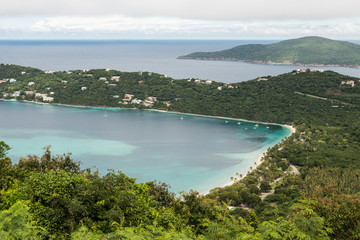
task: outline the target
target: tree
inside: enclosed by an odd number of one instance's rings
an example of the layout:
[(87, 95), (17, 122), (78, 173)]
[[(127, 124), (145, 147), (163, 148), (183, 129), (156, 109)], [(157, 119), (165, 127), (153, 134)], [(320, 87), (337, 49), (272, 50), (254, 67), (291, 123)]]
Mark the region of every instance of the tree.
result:
[(272, 188), (270, 184), (268, 183), (270, 182), (265, 181), (261, 181), (260, 186), (261, 191), (263, 192), (267, 192), (271, 190)]

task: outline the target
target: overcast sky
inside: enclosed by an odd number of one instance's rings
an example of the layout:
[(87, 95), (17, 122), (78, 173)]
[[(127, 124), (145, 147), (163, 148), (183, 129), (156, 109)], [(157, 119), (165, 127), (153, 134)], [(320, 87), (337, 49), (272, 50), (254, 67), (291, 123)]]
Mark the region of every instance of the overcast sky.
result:
[(0, 0), (0, 39), (283, 39), (314, 35), (337, 39), (360, 40), (360, 3), (356, 0), (304, 0), (300, 1), (288, 0), (158, 0), (14, 0), (8, 1)]

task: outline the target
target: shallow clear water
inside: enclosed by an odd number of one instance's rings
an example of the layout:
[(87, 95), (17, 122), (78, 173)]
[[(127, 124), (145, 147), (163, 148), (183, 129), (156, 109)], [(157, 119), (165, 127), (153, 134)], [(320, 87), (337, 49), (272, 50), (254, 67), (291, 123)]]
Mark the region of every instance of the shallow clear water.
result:
[[(208, 79), (228, 83), (244, 81), (263, 76), (275, 76), (284, 73), (290, 72), (300, 66), (272, 65), (254, 64), (239, 62), (202, 61), (177, 59), (177, 57), (198, 51), (215, 51), (227, 49), (241, 44), (258, 43), (264, 44), (276, 42), (274, 41), (233, 40), (152, 40), (88, 41), (7, 41), (2, 40), (0, 43), (0, 63), (7, 63), (35, 67), (45, 70), (54, 70), (59, 71), (66, 70), (100, 68), (111, 68), (116, 70), (133, 72), (138, 71), (145, 71), (161, 73), (177, 79), (184, 78), (195, 78)], [(360, 70), (340, 67), (326, 67), (325, 69), (356, 77), (360, 77)]]
[(140, 182), (156, 180), (168, 183), (172, 186), (171, 190), (175, 191), (195, 189), (200, 192), (205, 192), (211, 188), (225, 184), (237, 172), (245, 174), (261, 154), (290, 133), (288, 129), (279, 125), (261, 124), (256, 128), (255, 123), (171, 113), (128, 109), (83, 108), (25, 103), (0, 101), (0, 139), (12, 147), (8, 155), (16, 162), (19, 157), (31, 154), (42, 155), (44, 146), (51, 145), (54, 154), (59, 154), (71, 152), (75, 160), (81, 160), (83, 168), (96, 166), (103, 175), (109, 169), (120, 170), (129, 176), (137, 178)]

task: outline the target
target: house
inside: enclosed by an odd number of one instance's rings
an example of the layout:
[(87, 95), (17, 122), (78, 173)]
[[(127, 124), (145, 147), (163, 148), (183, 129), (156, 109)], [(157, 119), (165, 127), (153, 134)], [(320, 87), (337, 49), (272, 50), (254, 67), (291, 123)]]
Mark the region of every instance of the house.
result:
[(200, 83), (202, 81), (199, 79), (195, 79), (195, 83)]
[(88, 87), (84, 86), (82, 87), (81, 88), (82, 92), (83, 91), (87, 89), (87, 88)]
[(147, 101), (156, 102), (157, 101), (157, 97), (154, 97), (150, 96), (146, 98)]
[(354, 80), (351, 80), (347, 81), (343, 81), (342, 80), (341, 85), (346, 85), (344, 84), (348, 85), (351, 85), (353, 88), (355, 85), (355, 84)]
[(25, 94), (28, 95), (33, 95), (37, 92), (35, 91), (25, 91)]
[(4, 98), (9, 96), (9, 93), (3, 92), (2, 94)]
[(139, 82), (138, 80), (138, 84), (143, 84), (144, 82), (144, 80), (140, 80)]
[(20, 95), (20, 91), (16, 91), (10, 96), (15, 97), (19, 97)]
[(205, 83), (205, 84), (210, 85), (212, 84), (212, 81), (211, 80), (207, 80)]
[(147, 100), (146, 99), (143, 103), (144, 106), (148, 107), (152, 107), (154, 104), (154, 102)]
[(104, 70), (108, 72), (112, 69), (108, 68), (106, 69)]
[(44, 101), (51, 102), (55, 99), (52, 97), (48, 97), (47, 94), (37, 93), (35, 95), (36, 98), (42, 98), (43, 100)]
[(86, 74), (83, 76), (89, 77), (93, 77), (93, 74)]
[(62, 80), (61, 83), (63, 83), (67, 84), (69, 82), (65, 80)]
[(35, 84), (34, 82), (30, 82), (29, 81), (28, 86), (31, 86)]
[(216, 89), (221, 90), (222, 90), (222, 86), (220, 86)]
[(24, 71), (21, 72), (22, 76), (23, 75), (27, 73)]
[(136, 99), (135, 99), (130, 102), (133, 104), (141, 104), (142, 100)]
[(259, 78), (257, 79), (258, 83), (260, 81), (267, 81), (269, 79), (267, 78)]
[(99, 80), (102, 81), (106, 81), (108, 79), (105, 77), (100, 77)]
[(8, 81), (11, 83), (13, 83), (17, 82), (17, 80), (12, 78)]
[(2, 79), (1, 81), (0, 79), (0, 83), (4, 83), (10, 80), (8, 79)]
[(127, 102), (131, 101), (134, 96), (135, 95), (129, 94), (125, 94), (123, 101)]
[(54, 95), (54, 92), (51, 92), (48, 94), (53, 95)]
[(233, 89), (234, 88), (231, 84), (230, 86), (229, 84), (228, 89)]
[(322, 69), (312, 69), (309, 71), (314, 72), (323, 72), (326, 70)]
[(121, 96), (117, 95), (114, 95), (113, 98), (119, 98)]
[(114, 81), (118, 82), (120, 80), (120, 76), (113, 76), (112, 75), (111, 80)]

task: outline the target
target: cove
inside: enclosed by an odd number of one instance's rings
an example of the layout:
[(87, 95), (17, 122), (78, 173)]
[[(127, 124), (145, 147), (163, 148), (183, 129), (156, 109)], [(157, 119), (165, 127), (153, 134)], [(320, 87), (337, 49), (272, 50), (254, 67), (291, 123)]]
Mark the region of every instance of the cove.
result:
[(14, 163), (21, 157), (29, 154), (42, 155), (44, 146), (51, 145), (53, 154), (72, 153), (72, 159), (82, 161), (81, 168), (95, 167), (104, 175), (108, 169), (119, 170), (141, 182), (157, 180), (169, 184), (172, 192), (195, 190), (203, 193), (212, 188), (226, 184), (235, 173), (245, 174), (259, 157), (268, 149), (292, 133), (286, 126), (245, 121), (184, 114), (130, 109), (87, 107), (76, 107), (18, 102), (0, 101), (0, 140), (6, 142), (11, 148), (8, 155)]

